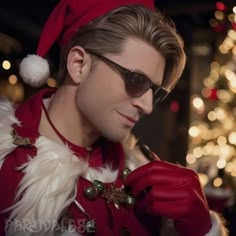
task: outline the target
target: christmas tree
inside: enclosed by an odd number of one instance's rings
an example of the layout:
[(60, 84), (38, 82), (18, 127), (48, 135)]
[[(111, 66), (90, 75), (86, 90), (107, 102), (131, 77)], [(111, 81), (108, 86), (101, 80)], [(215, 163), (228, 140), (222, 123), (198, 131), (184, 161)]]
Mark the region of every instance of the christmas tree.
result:
[(217, 2), (214, 17), (210, 22), (211, 26), (220, 37), (221, 41), (218, 43), (214, 60), (209, 66), (209, 75), (203, 81), (201, 94), (193, 94), (191, 100), (192, 113), (191, 116), (191, 121), (189, 129), (189, 149), (186, 158), (189, 167), (197, 171), (209, 201), (209, 206), (220, 212), (234, 203), (236, 188), (236, 8), (227, 2), (227, 4), (223, 2)]

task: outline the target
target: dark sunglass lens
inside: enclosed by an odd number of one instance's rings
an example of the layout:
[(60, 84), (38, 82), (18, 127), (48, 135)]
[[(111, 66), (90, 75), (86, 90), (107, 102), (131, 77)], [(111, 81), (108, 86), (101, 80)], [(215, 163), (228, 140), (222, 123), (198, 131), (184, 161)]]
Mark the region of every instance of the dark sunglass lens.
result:
[(127, 92), (131, 97), (138, 97), (143, 95), (150, 87), (150, 82), (144, 75), (134, 72), (130, 72), (125, 74), (125, 84)]

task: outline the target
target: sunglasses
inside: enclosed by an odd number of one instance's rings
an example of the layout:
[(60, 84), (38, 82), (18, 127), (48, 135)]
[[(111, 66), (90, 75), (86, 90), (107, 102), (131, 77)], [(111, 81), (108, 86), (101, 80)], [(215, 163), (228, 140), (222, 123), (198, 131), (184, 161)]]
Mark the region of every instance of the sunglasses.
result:
[(161, 102), (168, 95), (168, 91), (164, 88), (155, 84), (145, 75), (128, 69), (118, 64), (104, 56), (95, 52), (91, 50), (86, 49), (87, 52), (97, 57), (97, 58), (101, 60), (109, 66), (114, 70), (120, 74), (122, 79), (124, 80), (125, 86), (126, 91), (129, 96), (135, 98), (139, 97), (143, 95), (151, 88), (153, 92), (153, 104), (154, 106)]

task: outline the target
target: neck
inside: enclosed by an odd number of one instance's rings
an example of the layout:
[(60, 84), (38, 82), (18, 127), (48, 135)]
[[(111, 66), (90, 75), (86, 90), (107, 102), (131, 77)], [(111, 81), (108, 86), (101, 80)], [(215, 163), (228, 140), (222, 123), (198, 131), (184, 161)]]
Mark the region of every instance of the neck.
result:
[[(75, 97), (76, 93), (76, 88), (69, 85), (65, 85), (59, 88), (55, 94), (45, 105), (49, 116), (56, 129), (69, 141), (79, 146), (86, 147), (90, 146), (99, 138), (99, 134), (93, 129), (91, 125), (86, 119), (79, 111), (77, 108), (76, 103)], [(44, 113), (42, 116), (42, 121), (40, 127), (40, 133), (58, 142), (59, 138), (50, 126), (46, 119)]]

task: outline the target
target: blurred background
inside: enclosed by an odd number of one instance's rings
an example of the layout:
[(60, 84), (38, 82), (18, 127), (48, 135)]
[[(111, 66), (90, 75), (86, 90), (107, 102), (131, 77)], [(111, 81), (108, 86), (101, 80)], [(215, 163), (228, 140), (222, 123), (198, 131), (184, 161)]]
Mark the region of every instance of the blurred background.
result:
[[(177, 29), (184, 39), (187, 56), (187, 64), (182, 77), (176, 87), (162, 104), (149, 117), (145, 117), (133, 130), (140, 143), (147, 144), (161, 159), (187, 166), (197, 171), (206, 194), (210, 207), (219, 212), (225, 217), (230, 235), (236, 235), (236, 209), (235, 205), (236, 183), (236, 30), (236, 3), (232, 0), (219, 1), (209, 0), (159, 0), (155, 3), (157, 8), (174, 20)], [(41, 29), (49, 14), (58, 1), (54, 0), (20, 0), (2, 0), (0, 4), (0, 95), (6, 96), (11, 100), (17, 103), (22, 102), (38, 90), (24, 84), (18, 73), (18, 65), (22, 58), (29, 54), (35, 53)], [(53, 71), (56, 67), (58, 60), (52, 52), (48, 57)], [(52, 75), (44, 87), (56, 87), (57, 83)]]

